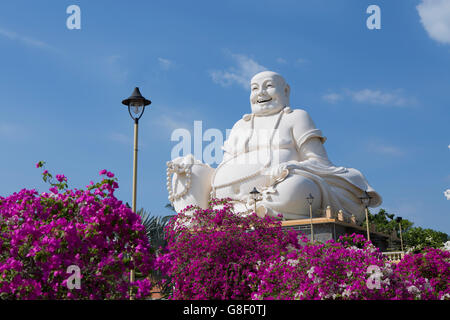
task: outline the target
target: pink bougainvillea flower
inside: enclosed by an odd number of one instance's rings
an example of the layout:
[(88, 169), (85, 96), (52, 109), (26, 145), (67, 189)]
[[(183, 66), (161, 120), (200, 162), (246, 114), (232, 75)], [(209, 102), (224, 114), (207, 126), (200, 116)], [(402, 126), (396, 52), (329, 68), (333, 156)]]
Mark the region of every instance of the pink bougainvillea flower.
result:
[(58, 188), (56, 187), (52, 187), (48, 189), (50, 190), (49, 191), (55, 194), (58, 194)]
[(55, 176), (58, 181), (61, 182), (66, 181), (67, 179), (64, 175), (60, 174), (58, 174)]

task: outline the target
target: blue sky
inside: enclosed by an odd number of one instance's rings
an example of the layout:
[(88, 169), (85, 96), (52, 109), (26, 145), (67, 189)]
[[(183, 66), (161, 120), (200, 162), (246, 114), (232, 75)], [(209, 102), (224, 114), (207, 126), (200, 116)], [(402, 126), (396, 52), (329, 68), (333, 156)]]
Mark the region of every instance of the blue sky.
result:
[[(441, 0), (393, 1), (264, 1), (15, 1), (0, 2), (0, 194), (6, 196), (23, 188), (35, 188), (43, 193), (47, 188), (34, 164), (43, 159), (52, 173), (63, 173), (68, 177), (70, 186), (80, 188), (97, 179), (99, 170), (105, 168), (115, 173), (119, 179), (118, 198), (131, 204), (133, 124), (121, 100), (129, 96), (136, 85), (152, 102), (140, 122), (140, 142), (138, 188), (138, 205), (156, 215), (168, 215), (165, 167), (175, 143), (170, 140), (171, 132), (178, 127), (193, 130), (194, 120), (203, 120), (203, 131), (215, 127), (224, 133), (245, 113), (250, 111), (247, 82), (254, 73), (266, 69), (280, 72), (291, 86), (291, 106), (307, 110), (328, 139), (325, 145), (330, 158), (335, 164), (359, 169), (383, 198), (382, 208), (413, 221), (418, 225), (450, 233), (450, 202), (443, 194), (450, 186), (449, 112), (450, 96), (450, 1)], [(81, 30), (68, 30), (66, 8), (73, 3), (81, 7)], [(381, 30), (368, 30), (366, 9), (371, 3), (381, 7)]]

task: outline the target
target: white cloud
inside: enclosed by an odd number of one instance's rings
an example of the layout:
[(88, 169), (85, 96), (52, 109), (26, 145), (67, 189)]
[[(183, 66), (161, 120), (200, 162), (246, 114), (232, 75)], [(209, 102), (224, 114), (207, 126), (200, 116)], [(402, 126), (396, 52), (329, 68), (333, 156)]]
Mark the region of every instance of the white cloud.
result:
[(296, 66), (299, 66), (309, 62), (307, 59), (301, 58), (297, 58), (297, 60), (295, 62)]
[(11, 136), (15, 134), (17, 130), (16, 131), (16, 127), (9, 124), (4, 123), (0, 123), (0, 136)]
[(210, 71), (210, 75), (213, 81), (223, 86), (228, 86), (232, 84), (237, 84), (241, 86), (246, 89), (248, 89), (250, 80), (256, 73), (267, 70), (267, 68), (261, 65), (257, 62), (249, 57), (245, 55), (239, 54), (231, 54), (231, 56), (236, 63), (236, 67), (231, 67), (227, 70), (216, 70)]
[(400, 90), (398, 90), (395, 92), (383, 92), (379, 90), (364, 89), (359, 91), (350, 91), (349, 94), (355, 102), (364, 103), (369, 103), (379, 105), (387, 105), (400, 106), (404, 106), (410, 103), (408, 98), (402, 96)]
[(378, 153), (391, 155), (395, 156), (399, 156), (403, 155), (403, 151), (399, 148), (394, 146), (384, 145), (377, 145), (379, 146), (375, 146), (375, 147), (373, 150)]
[(378, 90), (366, 89), (359, 90), (345, 90), (341, 92), (337, 93), (337, 92), (328, 93), (322, 96), (323, 99), (331, 103), (335, 103), (346, 98), (347, 98), (357, 103), (361, 103), (375, 105), (390, 106), (401, 107), (415, 105), (417, 102), (415, 98), (411, 97), (407, 97), (403, 95), (402, 90), (398, 89), (390, 92)]
[(156, 127), (163, 131), (166, 134), (172, 133), (175, 130), (181, 128), (192, 130), (195, 120), (201, 119), (205, 120), (205, 116), (200, 113), (197, 108), (193, 107), (189, 108), (190, 111), (189, 114), (177, 108), (161, 104), (157, 106), (153, 107), (153, 112), (154, 116), (149, 120), (148, 124), (152, 127)]
[(302, 58), (297, 58), (293, 63), (287, 62), (289, 61), (281, 57), (278, 57), (275, 61), (279, 64), (288, 65), (286, 64), (293, 65), (296, 67), (299, 67), (309, 62), (309, 60)]
[(111, 133), (109, 136), (109, 138), (110, 140), (124, 144), (130, 144), (134, 141), (131, 138), (124, 134), (120, 133)]
[(422, 0), (422, 2), (416, 7), (420, 16), (422, 24), (430, 37), (435, 40), (442, 43), (450, 44), (450, 0)]
[(330, 103), (335, 103), (343, 98), (344, 97), (340, 94), (334, 93), (331, 93), (323, 95), (323, 99)]
[(129, 72), (123, 65), (121, 56), (117, 54), (114, 54), (109, 56), (105, 58), (105, 62), (106, 72), (108, 75), (109, 79), (115, 80), (116, 81), (120, 83), (124, 82), (127, 79)]
[(16, 33), (0, 28), (0, 35), (1, 35), (10, 39), (13, 40), (17, 39), (17, 37), (18, 37)]
[(160, 67), (165, 70), (169, 70), (170, 68), (174, 66), (174, 62), (168, 59), (163, 58), (159, 57), (158, 60)]
[(2, 122), (4, 123), (0, 123), (0, 139), (13, 140), (22, 139), (26, 137), (27, 135), (27, 128), (25, 128), (19, 125), (15, 124), (8, 123)]
[[(108, 139), (114, 142), (116, 142), (124, 145), (131, 146), (134, 144), (134, 139), (130, 136), (126, 135), (122, 133), (114, 132), (113, 132), (109, 134)], [(138, 143), (140, 147), (144, 147), (147, 145), (146, 144), (140, 136), (139, 139)]]
[(445, 196), (447, 200), (450, 200), (450, 189), (448, 189), (444, 192), (444, 196)]
[(56, 50), (55, 48), (48, 44), (40, 40), (26, 36), (21, 35), (15, 32), (0, 28), (0, 36), (6, 37), (10, 40), (17, 41), (20, 43), (33, 47), (41, 49), (52, 50)]
[(154, 118), (154, 123), (160, 126), (162, 126), (171, 131), (181, 128), (188, 129), (188, 130), (192, 128), (193, 126), (193, 121), (189, 122), (185, 120), (185, 114), (183, 117), (171, 114), (172, 115), (166, 114), (161, 114)]
[(403, 156), (405, 153), (403, 149), (399, 147), (379, 142), (372, 142), (367, 145), (367, 148), (370, 152), (379, 154), (383, 155), (394, 156), (398, 157), (399, 156)]

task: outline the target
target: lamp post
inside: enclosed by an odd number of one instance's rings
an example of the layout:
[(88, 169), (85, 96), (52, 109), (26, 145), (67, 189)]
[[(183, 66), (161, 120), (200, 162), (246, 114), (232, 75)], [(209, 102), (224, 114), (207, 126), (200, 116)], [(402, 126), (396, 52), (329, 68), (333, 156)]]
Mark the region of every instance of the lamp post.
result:
[(403, 246), (402, 231), (401, 223), (402, 221), (402, 217), (397, 217), (396, 219), (396, 223), (397, 222), (399, 226), (399, 230), (401, 243), (401, 250), (403, 253)]
[(133, 174), (133, 182), (132, 205), (132, 211), (136, 213), (136, 200), (137, 178), (137, 163), (138, 141), (138, 128), (139, 120), (142, 116), (145, 110), (145, 106), (149, 105), (152, 102), (143, 97), (140, 92), (137, 86), (130, 97), (122, 101), (122, 104), (128, 106), (128, 111), (131, 117), (134, 121), (134, 151)]
[(367, 192), (368, 191), (365, 191), (364, 196), (360, 197), (361, 203), (364, 205), (365, 209), (366, 220), (367, 234), (367, 240), (370, 241), (369, 221), (368, 212), (368, 206), (370, 202), (371, 197), (370, 196)]
[(254, 210), (256, 214), (256, 207), (257, 201), (261, 200), (259, 198), (259, 197), (261, 193), (256, 189), (256, 187), (254, 187), (254, 188), (250, 193), (251, 197), (254, 201)]
[[(131, 117), (134, 121), (134, 149), (133, 172), (133, 179), (132, 202), (132, 211), (136, 213), (137, 172), (137, 164), (138, 142), (138, 128), (139, 120), (142, 116), (144, 112), (146, 106), (152, 102), (142, 96), (137, 86), (130, 97), (121, 102), (128, 107), (128, 111)], [(132, 268), (130, 271), (130, 283), (134, 282), (135, 278), (134, 270)], [(132, 291), (130, 287), (130, 300), (133, 300)], [(133, 262), (133, 257), (131, 257), (131, 262)]]
[(310, 219), (311, 237), (311, 242), (315, 241), (314, 240), (313, 224), (312, 219), (312, 206), (314, 199), (314, 198), (311, 193), (310, 193), (308, 197), (306, 198), (308, 202), (310, 211)]

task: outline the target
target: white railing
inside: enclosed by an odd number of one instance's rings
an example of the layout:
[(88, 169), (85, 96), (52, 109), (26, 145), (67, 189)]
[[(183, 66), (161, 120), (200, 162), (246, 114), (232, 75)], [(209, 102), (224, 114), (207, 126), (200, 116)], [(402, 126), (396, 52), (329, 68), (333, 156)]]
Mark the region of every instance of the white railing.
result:
[(404, 252), (402, 251), (397, 251), (393, 252), (384, 252), (382, 253), (387, 261), (396, 262), (398, 262), (403, 259), (404, 255)]

